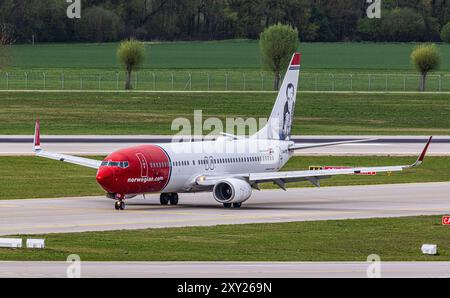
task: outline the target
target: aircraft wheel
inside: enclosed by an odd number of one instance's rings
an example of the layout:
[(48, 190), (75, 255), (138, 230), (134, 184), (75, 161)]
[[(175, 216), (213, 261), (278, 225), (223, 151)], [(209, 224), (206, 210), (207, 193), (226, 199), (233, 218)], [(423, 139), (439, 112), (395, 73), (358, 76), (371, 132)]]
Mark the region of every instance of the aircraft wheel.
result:
[(223, 203), (224, 208), (231, 208), (232, 207), (232, 203)]
[(178, 205), (179, 198), (177, 193), (172, 193), (169, 198), (170, 204), (171, 205)]
[(160, 201), (161, 205), (168, 205), (169, 201), (169, 198), (167, 194), (163, 193), (160, 196)]
[(233, 203), (233, 208), (241, 208), (242, 204), (243, 203)]
[(120, 201), (119, 205), (120, 209), (121, 210), (125, 210), (125, 202), (124, 201)]
[(124, 210), (125, 208), (125, 202), (121, 201), (116, 201), (115, 204), (115, 210)]

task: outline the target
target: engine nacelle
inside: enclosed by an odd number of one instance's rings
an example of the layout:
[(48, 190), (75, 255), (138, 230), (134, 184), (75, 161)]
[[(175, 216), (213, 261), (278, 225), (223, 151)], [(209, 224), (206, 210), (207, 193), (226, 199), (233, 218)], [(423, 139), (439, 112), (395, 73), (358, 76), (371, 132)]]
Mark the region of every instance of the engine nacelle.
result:
[(219, 182), (215, 185), (213, 191), (213, 195), (216, 201), (220, 203), (240, 203), (244, 202), (249, 199), (252, 193), (252, 189), (248, 182), (243, 180), (234, 178), (229, 178), (231, 179), (226, 179)]

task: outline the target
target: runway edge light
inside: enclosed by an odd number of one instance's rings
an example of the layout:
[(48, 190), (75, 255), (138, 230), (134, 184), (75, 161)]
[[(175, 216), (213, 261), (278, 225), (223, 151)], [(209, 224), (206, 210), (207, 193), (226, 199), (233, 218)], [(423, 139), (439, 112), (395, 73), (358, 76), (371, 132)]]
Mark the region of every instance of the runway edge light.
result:
[(423, 244), (421, 249), (423, 254), (434, 255), (438, 254), (437, 253), (437, 245), (433, 244)]

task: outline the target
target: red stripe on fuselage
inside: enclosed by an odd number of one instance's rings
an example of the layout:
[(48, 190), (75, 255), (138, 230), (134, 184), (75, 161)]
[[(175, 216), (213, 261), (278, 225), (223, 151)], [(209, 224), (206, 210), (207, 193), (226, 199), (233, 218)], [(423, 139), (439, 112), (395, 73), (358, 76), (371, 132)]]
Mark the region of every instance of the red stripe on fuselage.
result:
[(98, 183), (109, 193), (128, 194), (135, 194), (156, 192), (160, 192), (166, 187), (169, 182), (172, 170), (169, 156), (161, 147), (153, 145), (145, 145), (123, 149), (115, 152), (109, 155), (104, 161), (123, 162), (128, 162), (128, 168), (104, 166), (100, 167), (97, 176)]

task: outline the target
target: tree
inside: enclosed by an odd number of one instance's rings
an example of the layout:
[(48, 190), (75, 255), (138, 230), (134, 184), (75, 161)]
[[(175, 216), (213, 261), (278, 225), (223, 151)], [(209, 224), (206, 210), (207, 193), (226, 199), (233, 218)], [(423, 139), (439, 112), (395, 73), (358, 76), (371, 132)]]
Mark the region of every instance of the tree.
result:
[(131, 40), (124, 41), (120, 44), (117, 52), (118, 58), (120, 62), (124, 67), (126, 71), (126, 82), (125, 89), (130, 91), (133, 87), (131, 82), (132, 76), (132, 72), (138, 69), (143, 62), (145, 58), (145, 48), (142, 42), (133, 39), (129, 39)]
[(442, 41), (445, 42), (450, 43), (450, 22), (448, 22), (442, 29), (440, 35)]
[(355, 32), (357, 21), (361, 18), (366, 18), (366, 1), (356, 0), (341, 0), (337, 1), (313, 1), (318, 8), (325, 13), (330, 24), (331, 35), (335, 36), (335, 39), (338, 41), (351, 39)]
[(263, 61), (266, 67), (270, 69), (274, 74), (274, 90), (278, 90), (279, 88), (281, 73), (289, 64), (289, 60), (294, 52), (296, 51), (299, 43), (298, 30), (288, 25), (277, 24), (269, 27), (260, 35), (260, 45)]
[(9, 62), (10, 58), (8, 48), (8, 46), (14, 43), (14, 37), (13, 39), (12, 29), (8, 26), (4, 24), (0, 24), (0, 69), (4, 68)]
[(383, 32), (381, 28), (382, 23), (382, 19), (375, 19), (363, 18), (358, 21), (357, 26), (357, 31), (359, 35), (360, 38), (365, 41), (379, 41), (383, 40)]
[(98, 43), (105, 42), (118, 41), (122, 33), (123, 23), (119, 16), (112, 11), (100, 6), (95, 6), (88, 8), (83, 12), (83, 16), (79, 23), (77, 21), (77, 28), (76, 32), (81, 40), (97, 42)]
[(381, 21), (381, 33), (382, 31), (384, 36), (383, 39), (385, 41), (394, 41), (399, 42), (418, 41), (423, 40), (426, 34), (426, 26), (424, 18), (414, 10), (411, 8), (396, 8), (392, 10), (384, 12)]
[(415, 48), (411, 54), (411, 58), (416, 68), (421, 74), (420, 86), (419, 87), (420, 91), (425, 91), (426, 75), (427, 77), (428, 72), (436, 69), (439, 67), (441, 59), (440, 51), (434, 43), (430, 45), (421, 45)]

